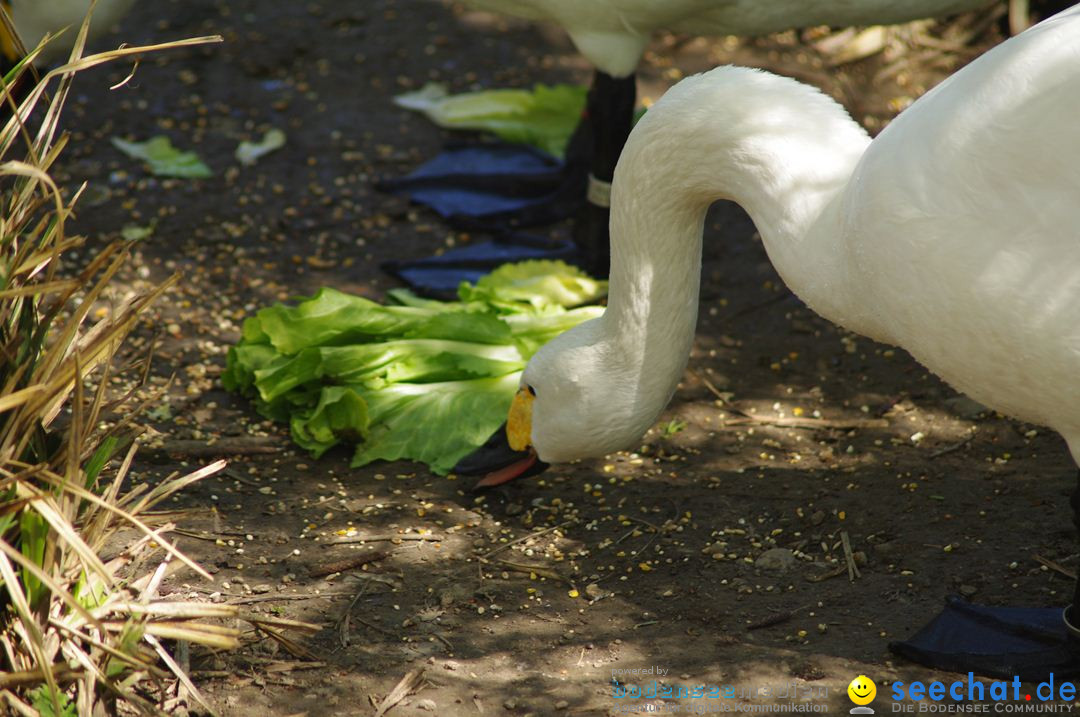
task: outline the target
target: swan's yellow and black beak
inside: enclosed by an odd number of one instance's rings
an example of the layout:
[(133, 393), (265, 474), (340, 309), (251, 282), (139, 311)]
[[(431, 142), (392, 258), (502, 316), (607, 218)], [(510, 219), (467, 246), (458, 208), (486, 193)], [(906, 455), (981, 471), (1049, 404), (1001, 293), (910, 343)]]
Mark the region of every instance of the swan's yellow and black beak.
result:
[(513, 451), (523, 451), (531, 446), (532, 410), (535, 395), (532, 390), (526, 386), (521, 386), (516, 393), (509, 411), (506, 427), (506, 433), (508, 444)]
[(494, 487), (518, 478), (534, 475), (543, 471), (549, 466), (540, 460), (531, 445), (531, 428), (532, 406), (535, 395), (528, 387), (523, 386), (516, 393), (510, 408), (507, 423), (482, 446), (459, 462), (453, 472), (469, 475), (484, 474), (483, 478), (473, 486), (473, 490)]

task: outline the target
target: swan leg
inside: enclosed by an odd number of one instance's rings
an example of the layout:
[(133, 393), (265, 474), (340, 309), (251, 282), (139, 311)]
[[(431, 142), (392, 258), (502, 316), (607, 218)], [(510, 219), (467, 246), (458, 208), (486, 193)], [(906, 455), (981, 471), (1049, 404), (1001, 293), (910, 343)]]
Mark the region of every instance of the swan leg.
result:
[(584, 268), (594, 276), (604, 278), (608, 276), (610, 259), (608, 226), (610, 213), (609, 192), (616, 164), (633, 124), (633, 113), (636, 100), (636, 84), (634, 75), (618, 78), (596, 70), (587, 100), (586, 108), (572, 145), (588, 144), (586, 154), (589, 158), (589, 179), (586, 204), (575, 218), (574, 237)]

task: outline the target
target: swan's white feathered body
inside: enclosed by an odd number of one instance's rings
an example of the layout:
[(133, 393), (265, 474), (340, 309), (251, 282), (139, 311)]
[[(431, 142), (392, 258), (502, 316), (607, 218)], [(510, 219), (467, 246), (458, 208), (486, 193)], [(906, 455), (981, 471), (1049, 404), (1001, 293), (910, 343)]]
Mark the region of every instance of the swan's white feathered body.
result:
[[(90, 5), (90, 0), (10, 0), (10, 12), (21, 39), (28, 49), (33, 49), (47, 33), (54, 34), (66, 27), (69, 27), (60, 40), (50, 42), (39, 56), (41, 62), (61, 61), (70, 50)], [(136, 0), (98, 0), (91, 22), (91, 36), (100, 35), (121, 19)]]
[(612, 270), (608, 311), (599, 319), (567, 332), (540, 350), (525, 371), (522, 382), (534, 387), (531, 439), (541, 459), (551, 462), (598, 455), (632, 445), (653, 422), (670, 398), (684, 368), (695, 328), (703, 218), (714, 199), (733, 199), (748, 211), (776, 268), (790, 288), (818, 313), (855, 331), (904, 348), (949, 383), (996, 410), (1059, 430), (1080, 463), (1080, 7), (1065, 11), (991, 50), (918, 100), (873, 141), (833, 100), (800, 83), (753, 70), (725, 67), (682, 81), (665, 95), (635, 127), (619, 161), (612, 194)]
[(652, 32), (663, 29), (698, 35), (759, 35), (795, 28), (819, 25), (845, 26), (901, 23), (922, 18), (948, 15), (988, 5), (991, 0), (467, 0), (472, 6), (528, 19), (554, 21), (566, 30), (580, 52), (600, 70), (617, 77), (624, 77), (632, 73)]

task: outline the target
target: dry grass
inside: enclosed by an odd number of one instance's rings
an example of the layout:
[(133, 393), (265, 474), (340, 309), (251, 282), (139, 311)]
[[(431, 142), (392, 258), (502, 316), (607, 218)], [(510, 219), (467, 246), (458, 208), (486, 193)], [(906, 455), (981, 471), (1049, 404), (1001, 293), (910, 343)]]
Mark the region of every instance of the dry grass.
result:
[[(90, 311), (128, 258), (128, 247), (118, 243), (93, 252), (90, 261), (74, 275), (65, 274), (65, 256), (84, 241), (64, 231), (80, 192), (68, 196), (48, 175), (69, 140), (57, 126), (73, 78), (79, 71), (127, 56), (220, 39), (204, 38), (83, 56), (87, 24), (83, 24), (68, 63), (38, 79), (30, 65), (40, 46), (3, 78), (0, 97), (6, 122), (0, 132), (0, 582), (0, 697), (5, 711), (27, 715), (101, 715), (124, 706), (149, 714), (169, 709), (167, 686), (179, 680), (200, 703), (201, 698), (162, 642), (183, 641), (223, 649), (236, 645), (239, 631), (221, 622), (237, 615), (231, 606), (167, 602), (157, 596), (159, 583), (171, 569), (183, 566), (210, 577), (172, 545), (166, 537), (171, 525), (151, 527), (139, 516), (183, 487), (222, 468), (220, 463), (147, 487), (124, 488), (136, 452), (133, 395), (109, 396), (114, 355), (142, 312), (177, 278), (131, 299), (99, 320)], [(104, 419), (118, 414), (128, 418), (110, 426)]]

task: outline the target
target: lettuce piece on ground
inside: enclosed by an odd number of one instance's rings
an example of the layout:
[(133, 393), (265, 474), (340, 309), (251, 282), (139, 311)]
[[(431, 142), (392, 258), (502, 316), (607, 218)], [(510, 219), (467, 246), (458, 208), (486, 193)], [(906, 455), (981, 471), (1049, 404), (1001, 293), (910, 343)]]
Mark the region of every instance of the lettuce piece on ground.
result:
[(487, 90), (450, 95), (445, 86), (437, 83), (429, 83), (419, 90), (397, 96), (394, 100), (399, 106), (423, 113), (435, 124), (450, 129), (466, 129), (491, 131), (505, 141), (531, 145), (561, 158), (584, 110), (587, 91), (584, 87), (561, 84), (552, 86), (537, 84), (532, 90), (512, 89)]
[(176, 149), (167, 136), (156, 136), (144, 142), (135, 142), (113, 137), (111, 141), (116, 148), (128, 156), (145, 162), (152, 174), (159, 176), (186, 178), (208, 178), (212, 176), (212, 170), (194, 153)]
[(317, 457), (338, 443), (356, 444), (353, 465), (360, 466), (379, 459), (423, 461), (439, 474), (449, 471), (457, 461), (483, 443), (503, 423), (525, 363), (535, 350), (562, 331), (603, 312), (601, 307), (563, 308), (593, 297), (606, 286), (559, 262), (530, 262), (524, 266), (502, 267), (475, 287), (462, 285), (460, 302), (439, 302), (420, 298), (402, 289), (389, 294), (402, 305), (386, 306), (327, 287), (294, 305), (269, 306), (245, 321), (241, 341), (229, 350), (223, 382), (227, 389), (252, 397), (260, 414), (289, 425), (295, 442)]
[(540, 311), (554, 306), (569, 307), (590, 303), (604, 297), (607, 292), (607, 281), (594, 279), (579, 269), (560, 261), (542, 260), (528, 260), (510, 264), (505, 264), (479, 279), (475, 285), (463, 282), (458, 291), (459, 297), (463, 302), (485, 302), (495, 306), (513, 308), (524, 303)]
[(263, 135), (262, 139), (254, 142), (245, 140), (241, 142), (233, 154), (242, 165), (253, 165), (263, 156), (283, 147), (286, 141), (286, 134), (278, 128), (272, 128)]

